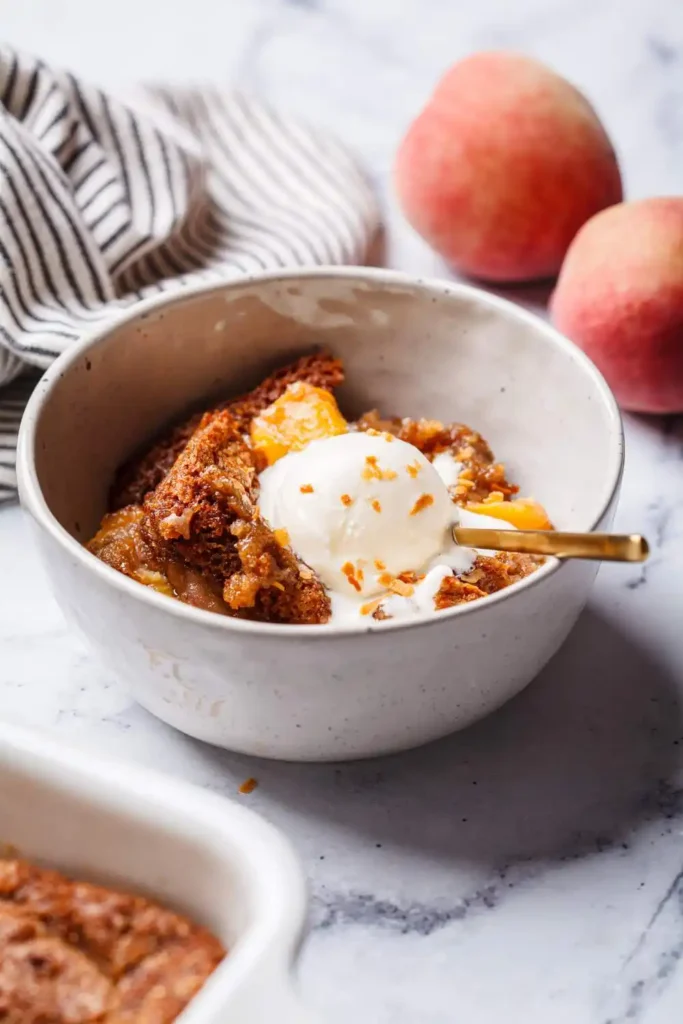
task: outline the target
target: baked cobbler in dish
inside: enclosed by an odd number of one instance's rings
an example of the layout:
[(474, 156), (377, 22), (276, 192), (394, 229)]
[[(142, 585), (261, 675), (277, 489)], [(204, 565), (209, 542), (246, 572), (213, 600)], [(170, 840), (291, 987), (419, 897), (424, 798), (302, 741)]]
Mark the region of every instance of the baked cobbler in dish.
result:
[(209, 931), (145, 898), (70, 879), (57, 872), (14, 858), (0, 860), (0, 1018), (7, 1024), (168, 1024), (175, 1020), (224, 957), (225, 949)]

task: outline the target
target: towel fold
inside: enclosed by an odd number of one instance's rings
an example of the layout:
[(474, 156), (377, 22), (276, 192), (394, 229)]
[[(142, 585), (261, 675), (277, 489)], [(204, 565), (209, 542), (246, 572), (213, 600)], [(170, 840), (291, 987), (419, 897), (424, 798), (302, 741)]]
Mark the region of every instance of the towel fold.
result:
[(0, 46), (0, 501), (15, 498), (16, 433), (31, 379), (24, 372), (31, 367), (43, 368), (83, 334), (112, 320), (120, 309), (158, 292), (178, 290), (196, 282), (228, 280), (242, 274), (281, 267), (365, 262), (379, 220), (373, 192), (348, 151), (333, 139), (279, 114), (255, 98), (208, 89), (142, 88), (124, 102), (34, 58)]

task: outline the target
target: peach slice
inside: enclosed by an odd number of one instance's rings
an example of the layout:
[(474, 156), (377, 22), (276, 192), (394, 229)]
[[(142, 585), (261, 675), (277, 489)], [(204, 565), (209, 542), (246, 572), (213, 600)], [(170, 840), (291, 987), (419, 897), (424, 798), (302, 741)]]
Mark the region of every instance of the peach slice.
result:
[(334, 397), (329, 391), (303, 382), (297, 382), (290, 385), (283, 394), (252, 421), (250, 434), (253, 446), (264, 453), (269, 466), (289, 452), (301, 450), (311, 441), (334, 436), (348, 431), (348, 424), (340, 412)]
[(510, 501), (487, 501), (475, 503), (469, 503), (466, 507), (469, 511), (503, 520), (521, 530), (551, 530), (553, 527), (543, 506), (531, 498), (520, 498)]

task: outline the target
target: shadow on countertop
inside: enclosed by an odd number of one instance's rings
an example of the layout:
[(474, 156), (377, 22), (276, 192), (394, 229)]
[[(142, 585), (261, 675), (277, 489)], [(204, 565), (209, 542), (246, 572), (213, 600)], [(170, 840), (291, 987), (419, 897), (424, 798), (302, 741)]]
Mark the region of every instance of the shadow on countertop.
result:
[(405, 754), (346, 764), (296, 764), (260, 761), (197, 745), (214, 768), (258, 776), (265, 804), (258, 808), (277, 821), (279, 808), (355, 833), (361, 843), (401, 846), (449, 861), (467, 861), (496, 866), (522, 861), (574, 858), (625, 841), (638, 824), (683, 812), (683, 796), (668, 783), (683, 758), (683, 711), (677, 685), (665, 667), (591, 607), (585, 611), (564, 647), (528, 689), (497, 713), (461, 733)]

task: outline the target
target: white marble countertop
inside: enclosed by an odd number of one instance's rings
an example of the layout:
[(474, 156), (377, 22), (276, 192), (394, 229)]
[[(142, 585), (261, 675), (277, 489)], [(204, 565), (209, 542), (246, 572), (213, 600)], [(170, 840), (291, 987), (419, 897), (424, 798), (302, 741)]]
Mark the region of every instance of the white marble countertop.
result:
[[(347, 766), (299, 766), (258, 762), (210, 749), (172, 732), (134, 705), (66, 627), (37, 562), (23, 516), (15, 507), (0, 512), (0, 715), (49, 729), (70, 742), (148, 763), (234, 797), (243, 778), (256, 775), (261, 785), (246, 801), (289, 833), (304, 860), (313, 887), (312, 928), (300, 965), (304, 995), (326, 1022), (421, 1024), (663, 1024), (680, 1019), (683, 1002), (683, 586), (683, 421), (629, 420), (626, 480), (617, 525), (646, 532), (655, 548), (646, 572), (622, 567), (603, 568), (590, 605), (561, 653), (530, 688), (501, 712), (467, 732), (406, 755)], [(119, 0), (114, 8), (84, 0), (26, 0), (2, 6), (4, 38), (114, 87), (140, 76), (242, 83), (335, 130), (355, 146), (382, 187), (401, 131), (445, 66), (470, 50), (503, 46), (522, 49), (550, 62), (585, 89), (608, 124), (621, 158), (630, 196), (680, 191), (683, 165), (683, 14), (679, 0), (409, 0)], [(443, 274), (437, 259), (403, 227), (388, 197), (389, 262), (404, 269)]]

